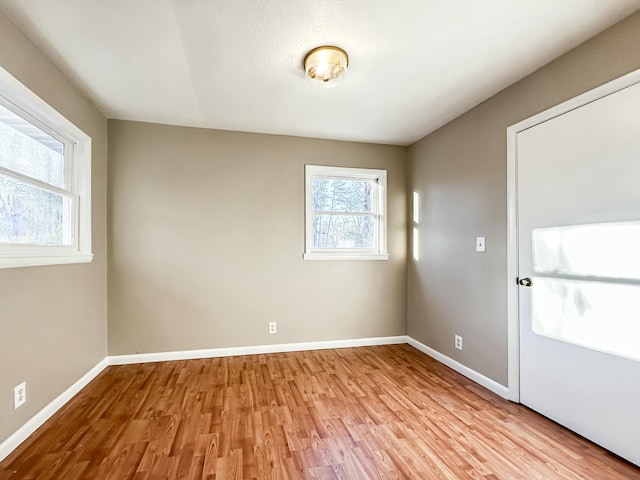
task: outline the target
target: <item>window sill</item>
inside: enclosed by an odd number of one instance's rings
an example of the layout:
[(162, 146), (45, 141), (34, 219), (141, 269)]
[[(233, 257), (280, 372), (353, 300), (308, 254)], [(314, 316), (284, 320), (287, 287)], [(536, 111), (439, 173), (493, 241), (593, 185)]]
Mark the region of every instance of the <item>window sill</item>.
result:
[(93, 254), (61, 254), (59, 255), (29, 255), (5, 257), (0, 256), (0, 269), (9, 268), (30, 267), (37, 266), (58, 265), (82, 263), (90, 263), (93, 259)]
[(388, 260), (389, 256), (388, 254), (371, 253), (338, 253), (332, 252), (330, 253), (316, 252), (306, 253), (302, 256), (304, 260), (320, 261), (329, 260), (339, 260), (348, 261), (355, 260), (359, 261), (366, 260), (383, 261)]

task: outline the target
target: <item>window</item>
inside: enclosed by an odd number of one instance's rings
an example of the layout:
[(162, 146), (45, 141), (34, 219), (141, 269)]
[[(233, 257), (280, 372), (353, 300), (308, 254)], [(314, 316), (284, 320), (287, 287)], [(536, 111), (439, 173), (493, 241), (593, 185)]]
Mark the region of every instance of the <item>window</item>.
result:
[(88, 262), (91, 258), (90, 138), (0, 67), (0, 268)]
[(307, 165), (305, 174), (306, 178), (306, 247), (304, 259), (311, 260), (386, 260), (388, 256), (386, 248), (386, 170), (317, 166)]

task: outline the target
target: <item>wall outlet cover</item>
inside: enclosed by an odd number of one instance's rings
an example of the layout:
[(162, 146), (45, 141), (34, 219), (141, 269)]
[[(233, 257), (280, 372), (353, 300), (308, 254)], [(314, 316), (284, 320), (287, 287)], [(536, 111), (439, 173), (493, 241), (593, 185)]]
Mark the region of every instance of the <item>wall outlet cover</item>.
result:
[(26, 382), (23, 382), (14, 388), (14, 409), (16, 409), (22, 405), (26, 402)]

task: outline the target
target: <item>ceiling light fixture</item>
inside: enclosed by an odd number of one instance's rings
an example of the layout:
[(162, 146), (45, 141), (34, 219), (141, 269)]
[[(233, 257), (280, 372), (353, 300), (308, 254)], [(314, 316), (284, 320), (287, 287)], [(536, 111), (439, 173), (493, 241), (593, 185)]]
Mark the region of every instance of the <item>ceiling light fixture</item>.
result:
[(304, 65), (306, 76), (311, 84), (324, 88), (328, 88), (333, 87), (341, 83), (344, 79), (349, 60), (347, 53), (341, 48), (333, 46), (323, 46), (312, 49), (305, 57)]

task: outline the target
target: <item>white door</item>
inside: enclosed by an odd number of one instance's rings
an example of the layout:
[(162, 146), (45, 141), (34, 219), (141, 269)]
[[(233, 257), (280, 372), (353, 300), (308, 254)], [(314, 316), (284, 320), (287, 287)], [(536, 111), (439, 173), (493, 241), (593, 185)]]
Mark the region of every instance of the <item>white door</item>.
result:
[(640, 85), (636, 84), (517, 133), (517, 198), (520, 347), (520, 401), (524, 404), (635, 464), (640, 466)]

